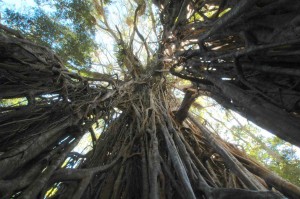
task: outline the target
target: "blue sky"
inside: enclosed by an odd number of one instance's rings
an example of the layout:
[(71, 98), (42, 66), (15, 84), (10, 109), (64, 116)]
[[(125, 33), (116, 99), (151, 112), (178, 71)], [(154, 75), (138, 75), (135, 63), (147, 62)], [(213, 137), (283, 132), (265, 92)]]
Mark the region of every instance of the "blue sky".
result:
[(12, 9), (22, 12), (22, 11), (27, 9), (36, 5), (34, 1), (35, 0), (1, 0), (0, 2), (1, 10), (6, 7), (10, 9)]

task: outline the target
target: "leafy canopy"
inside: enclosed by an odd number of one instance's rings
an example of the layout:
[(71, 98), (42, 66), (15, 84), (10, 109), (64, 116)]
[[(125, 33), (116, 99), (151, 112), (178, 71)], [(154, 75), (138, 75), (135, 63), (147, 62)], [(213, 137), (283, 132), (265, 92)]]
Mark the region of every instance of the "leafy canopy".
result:
[(71, 68), (82, 69), (91, 67), (92, 61), (92, 53), (98, 48), (94, 41), (95, 33), (95, 18), (91, 15), (92, 5), (90, 1), (70, 0), (49, 1), (41, 0), (36, 0), (36, 6), (22, 12), (7, 8), (4, 13), (4, 22), (11, 27), (20, 31), (29, 39), (37, 43), (48, 47), (52, 49), (59, 55), (63, 62)]

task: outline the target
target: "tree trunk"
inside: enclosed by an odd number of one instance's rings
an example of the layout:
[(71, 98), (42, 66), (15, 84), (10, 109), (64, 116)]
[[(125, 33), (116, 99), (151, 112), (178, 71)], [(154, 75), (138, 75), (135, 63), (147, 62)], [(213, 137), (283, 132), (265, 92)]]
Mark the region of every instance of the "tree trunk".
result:
[[(9, 30), (11, 35), (0, 32), (0, 99), (2, 99), (0, 122), (0, 198), (45, 198), (88, 198), (143, 198), (147, 199), (170, 198), (231, 198), (300, 198), (300, 189), (267, 170), (234, 147), (209, 131), (194, 118), (190, 116), (186, 119), (187, 111), (195, 97), (191, 95), (192, 99), (186, 99), (177, 113), (172, 112), (177, 105), (164, 77), (153, 70), (135, 70), (131, 79), (121, 81), (105, 76), (94, 78), (82, 77), (67, 70), (58, 58), (50, 50), (32, 43)], [(192, 77), (207, 88), (218, 87), (225, 96), (229, 95), (242, 106), (251, 105), (244, 114), (263, 119), (278, 111), (281, 115), (274, 117), (279, 124), (286, 125), (287, 120), (280, 121), (281, 116), (286, 114), (274, 109), (269, 109), (271, 103), (262, 104), (244, 95), (240, 88), (226, 84), (208, 73), (204, 73), (204, 79)], [(190, 5), (191, 1), (160, 1), (165, 3), (163, 13), (169, 13), (169, 17), (162, 17), (163, 20), (171, 20), (166, 29), (174, 31), (186, 20), (187, 11), (180, 8)], [(238, 8), (199, 39), (204, 40), (225, 27), (225, 23), (245, 12), (256, 2), (248, 1), (238, 2)], [(70, 152), (85, 133), (92, 133), (94, 149), (84, 156)], [(91, 127), (101, 119), (105, 122), (105, 128), (98, 141)], [(25, 101), (13, 106), (4, 103), (11, 98)], [(291, 133), (282, 134), (282, 138), (289, 138), (294, 135), (293, 128), (299, 125), (290, 126)], [(76, 167), (68, 168), (63, 163), (70, 161), (76, 162)], [(163, 65), (156, 65), (154, 69), (160, 69)], [(264, 124), (271, 125), (270, 118)], [(299, 140), (295, 136), (295, 144)], [(174, 20), (179, 16), (178, 21)], [(109, 86), (104, 86), (104, 82)]]
[[(191, 81), (195, 83), (195, 88), (212, 97), (221, 104), (238, 112), (245, 117), (284, 140), (300, 147), (300, 138), (299, 134), (300, 124), (299, 116), (300, 112), (299, 101), (300, 86), (299, 81), (299, 44), (300, 40), (299, 33), (299, 14), (300, 2), (291, 0), (278, 0), (272, 1), (262, 0), (224, 1), (214, 0), (216, 1), (191, 2), (186, 9), (191, 13), (186, 15), (186, 20), (181, 20), (181, 26), (174, 31), (170, 29), (165, 29), (170, 36), (165, 45), (173, 46), (173, 52), (165, 55), (176, 61), (170, 61), (172, 74)], [(167, 19), (171, 16), (165, 13), (171, 13), (172, 4), (168, 1), (162, 3), (163, 10), (162, 17)], [(176, 16), (168, 20), (177, 20)]]

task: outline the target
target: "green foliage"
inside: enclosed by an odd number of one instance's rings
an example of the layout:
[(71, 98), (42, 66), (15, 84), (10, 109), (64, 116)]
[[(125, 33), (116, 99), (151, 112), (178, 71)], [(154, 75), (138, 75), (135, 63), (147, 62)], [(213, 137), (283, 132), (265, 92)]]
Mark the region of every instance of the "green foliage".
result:
[(20, 98), (16, 98), (8, 99), (1, 99), (0, 102), (0, 108), (3, 107), (9, 107), (20, 106), (27, 105), (28, 103), (27, 99), (24, 97)]
[[(268, 168), (276, 173), (285, 179), (299, 186), (300, 184), (300, 160), (295, 151), (293, 147), (289, 144), (281, 140), (277, 137), (273, 136), (269, 138), (266, 138), (260, 135), (257, 128), (250, 124), (240, 126), (235, 124), (231, 129), (231, 133), (237, 135), (248, 142), (240, 142), (239, 145), (243, 146), (244, 150), (252, 157), (257, 160), (264, 163)], [(279, 160), (277, 156), (274, 156), (275, 152), (280, 158)], [(252, 133), (252, 137), (249, 136), (249, 133)], [(240, 140), (240, 138), (236, 138), (236, 140)], [(271, 154), (270, 155), (270, 151), (274, 153)], [(261, 141), (260, 144), (257, 140)], [(256, 138), (255, 140), (252, 138)]]
[(91, 53), (97, 49), (97, 45), (95, 44), (93, 39), (95, 34), (95, 19), (91, 14), (92, 4), (87, 1), (73, 0), (61, 0), (53, 1), (37, 0), (38, 7), (28, 10), (24, 13), (17, 12), (13, 10), (6, 9), (4, 18), (6, 24), (13, 28), (21, 31), (28, 39), (40, 44), (48, 47), (54, 50), (68, 66), (79, 69), (91, 67)]
[(124, 48), (121, 44), (118, 44), (114, 45), (114, 54), (117, 60), (118, 65), (122, 68), (124, 67), (124, 65), (126, 49), (124, 49)]
[(224, 14), (228, 13), (231, 9), (232, 8), (228, 8), (224, 10), (218, 15), (218, 17), (222, 17)]
[(281, 152), (283, 159), (281, 162), (278, 162), (272, 161), (272, 163), (268, 165), (269, 168), (284, 178), (299, 186), (300, 186), (300, 161), (298, 156), (297, 155), (295, 150), (291, 145), (289, 146), (283, 141), (276, 137), (274, 137), (270, 139), (266, 142), (270, 143), (270, 147), (272, 150), (276, 150)]
[(204, 21), (204, 19), (200, 14), (196, 12), (189, 20), (189, 22), (203, 21)]
[(194, 107), (196, 108), (191, 110), (198, 115), (198, 119), (202, 119), (204, 124), (218, 134), (224, 139), (234, 144), (245, 152), (250, 156), (263, 164), (275, 173), (294, 184), (300, 186), (300, 156), (292, 145), (274, 136), (267, 135), (263, 130), (251, 123), (243, 119), (236, 114), (226, 109), (222, 108), (218, 105), (214, 107), (210, 107), (214, 102), (207, 103), (204, 99), (198, 97), (197, 103), (207, 108), (197, 109), (200, 107)]

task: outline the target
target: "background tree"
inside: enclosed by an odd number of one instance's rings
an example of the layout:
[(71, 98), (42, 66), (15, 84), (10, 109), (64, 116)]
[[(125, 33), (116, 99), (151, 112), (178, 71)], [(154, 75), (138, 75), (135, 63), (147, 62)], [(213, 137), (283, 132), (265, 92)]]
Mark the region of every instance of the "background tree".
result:
[(236, 145), (240, 149), (255, 159), (261, 162), (270, 169), (286, 179), (299, 186), (300, 180), (298, 176), (299, 171), (299, 160), (295, 146), (283, 141), (277, 137), (271, 135), (259, 130), (259, 128), (252, 123), (242, 118), (237, 114), (229, 110), (222, 108), (214, 100), (207, 101), (200, 98), (195, 102), (194, 102), (191, 110), (197, 118), (210, 129), (215, 132), (223, 138)]
[(88, 1), (71, 1), (67, 0), (63, 1), (47, 1), (37, 0), (37, 6), (29, 9), (23, 12), (19, 12), (12, 9), (6, 9), (2, 16), (6, 24), (15, 29), (21, 31), (24, 36), (30, 40), (52, 49), (53, 49), (55, 53), (59, 54), (64, 64), (73, 69), (83, 69), (90, 68), (92, 63), (92, 53), (96, 51), (97, 47), (94, 41), (95, 31), (95, 18), (91, 15), (92, 3)]
[[(0, 193), (2, 198), (97, 198), (285, 198), (300, 198), (300, 189), (273, 173), (257, 162), (249, 157), (236, 146), (225, 141), (213, 133), (188, 112), (198, 95), (209, 95), (225, 106), (240, 112), (256, 122), (274, 131), (278, 135), (293, 143), (299, 144), (295, 133), (298, 110), (293, 102), (293, 109), (280, 109), (276, 103), (280, 98), (289, 105), (297, 95), (297, 87), (289, 87), (282, 92), (279, 99), (269, 96), (269, 85), (296, 81), (294, 75), (282, 68), (274, 79), (275, 83), (265, 76), (265, 72), (251, 68), (249, 76), (240, 71), (244, 63), (256, 65), (262, 59), (266, 59), (269, 67), (286, 62), (297, 62), (297, 34), (291, 30), (287, 35), (281, 31), (283, 27), (260, 33), (256, 26), (257, 18), (266, 17), (265, 26), (279, 18), (285, 24), (291, 25), (290, 20), (298, 17), (297, 9), (298, 2), (291, 7), (288, 0), (274, 1), (191, 1), (184, 1), (156, 1), (152, 2), (159, 8), (159, 19), (163, 27), (161, 34), (155, 27), (158, 20), (149, 3), (142, 1), (116, 3), (120, 10), (114, 14), (114, 10), (110, 10), (106, 1), (93, 1), (90, 12), (84, 12), (95, 17), (93, 23), (103, 36), (107, 35), (115, 46), (117, 59), (109, 59), (109, 52), (98, 56), (101, 63), (108, 65), (117, 63), (119, 70), (115, 75), (90, 72), (76, 74), (70, 71), (59, 57), (47, 48), (25, 39), (21, 34), (8, 27), (1, 25), (0, 52), (1, 67), (0, 86), (2, 103), (0, 121)], [(184, 89), (185, 95), (180, 105), (176, 99), (172, 90), (179, 78), (193, 81), (192, 87)], [(72, 151), (86, 133), (90, 134), (92, 150), (85, 154)], [(247, 26), (252, 35), (258, 41), (247, 45), (248, 37), (241, 33)], [(249, 77), (262, 82), (265, 93), (248, 82)], [(127, 21), (130, 27), (112, 23), (111, 17), (119, 16), (119, 21)], [(151, 23), (138, 24), (148, 14), (151, 19)], [(20, 103), (8, 105), (7, 100), (17, 99)], [(152, 40), (159, 38), (159, 42), (156, 52)], [(68, 5), (75, 1), (57, 1)], [(292, 98), (284, 92), (292, 89)], [(266, 36), (273, 36), (271, 40), (261, 40)], [(101, 135), (94, 130), (101, 128)], [(147, 30), (153, 30), (153, 34), (147, 34)], [(180, 78), (170, 76), (169, 71), (174, 75)], [(263, 49), (267, 54), (262, 57)], [(71, 18), (76, 19), (76, 12)], [(295, 64), (294, 73), (298, 71)], [(105, 62), (100, 59), (107, 57)], [(271, 115), (274, 111), (277, 115)]]

